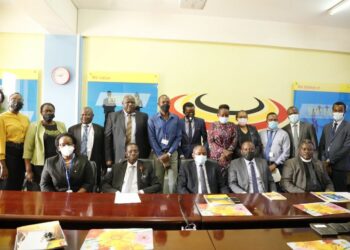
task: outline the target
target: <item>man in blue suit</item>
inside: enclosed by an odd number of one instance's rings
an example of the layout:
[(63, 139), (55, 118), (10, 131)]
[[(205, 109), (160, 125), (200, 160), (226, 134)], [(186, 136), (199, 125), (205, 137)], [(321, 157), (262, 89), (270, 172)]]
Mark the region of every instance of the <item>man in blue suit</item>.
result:
[(182, 136), (181, 145), (178, 150), (179, 152), (180, 158), (184, 159), (192, 159), (192, 153), (195, 146), (200, 145), (204, 145), (207, 151), (208, 151), (207, 137), (207, 133), (204, 120), (200, 118), (195, 117), (195, 108), (194, 104), (190, 102), (186, 102), (183, 106), (183, 112), (185, 116), (181, 121), (182, 131)]
[(347, 191), (347, 176), (350, 171), (350, 123), (344, 119), (346, 110), (346, 105), (342, 102), (337, 102), (332, 105), (333, 117), (333, 121), (324, 126), (319, 146), (319, 157), (323, 162), (327, 169), (329, 174), (331, 177), (336, 191)]

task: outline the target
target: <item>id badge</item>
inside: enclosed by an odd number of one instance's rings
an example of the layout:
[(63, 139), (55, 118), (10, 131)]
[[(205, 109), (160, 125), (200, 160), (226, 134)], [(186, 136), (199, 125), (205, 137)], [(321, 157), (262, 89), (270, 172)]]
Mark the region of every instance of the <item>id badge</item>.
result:
[(69, 193), (72, 193), (73, 191), (70, 189), (65, 192)]
[(269, 157), (274, 157), (274, 154), (271, 150), (269, 153)]
[(166, 139), (164, 137), (161, 141), (162, 144), (164, 145), (168, 145), (169, 141)]

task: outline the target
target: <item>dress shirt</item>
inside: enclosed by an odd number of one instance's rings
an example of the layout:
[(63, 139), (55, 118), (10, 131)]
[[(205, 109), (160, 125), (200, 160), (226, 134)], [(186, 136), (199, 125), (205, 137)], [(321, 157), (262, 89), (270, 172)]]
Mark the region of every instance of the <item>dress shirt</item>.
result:
[(343, 119), (339, 121), (334, 121), (333, 119), (332, 128), (333, 129), (335, 123), (337, 123), (337, 126), (335, 132), (336, 132), (344, 119), (343, 117)]
[[(259, 194), (260, 193), (264, 192), (264, 188), (259, 169), (258, 169), (254, 158), (251, 162), (253, 162), (256, 175), (258, 187)], [(254, 193), (253, 189), (253, 185), (251, 169), (249, 163), (251, 161), (249, 161), (245, 159), (244, 160), (246, 164), (248, 173), (249, 181), (249, 193)]]
[(88, 133), (87, 150), (87, 156), (90, 161), (93, 146), (94, 140), (94, 131), (92, 123), (88, 123), (90, 124), (82, 124), (81, 127), (81, 138), (83, 138), (84, 134), (84, 126), (87, 125), (88, 127)]
[(292, 133), (293, 139), (295, 137), (294, 132), (294, 127), (296, 124), (297, 128), (297, 134), (299, 135), (297, 135), (299, 139), (300, 131), (300, 121), (299, 121), (295, 124), (290, 123)]
[[(189, 122), (188, 118), (185, 118), (185, 125), (186, 123), (185, 128), (186, 133), (189, 137)], [(195, 131), (195, 121), (196, 120), (192, 119), (191, 124), (192, 130), (192, 134), (191, 136), (192, 138)]]
[[(197, 175), (198, 189), (198, 193), (201, 194), (202, 194), (202, 189), (200, 179), (199, 180), (200, 174), (200, 167), (199, 163), (198, 165), (196, 164)], [(211, 193), (208, 181), (206, 169), (205, 164), (202, 166), (203, 168), (205, 181), (208, 193), (209, 194)]]
[[(179, 118), (175, 115), (169, 112), (169, 117), (167, 121), (162, 117), (160, 113), (157, 114), (150, 118), (148, 122), (149, 141), (153, 150), (158, 157), (165, 151), (169, 152), (171, 154), (175, 152), (180, 144), (182, 135), (182, 131)], [(164, 140), (168, 141), (167, 145), (163, 144)]]
[(16, 114), (8, 111), (3, 113), (0, 116), (0, 160), (1, 160), (5, 159), (6, 147), (6, 142), (20, 143), (24, 143), (25, 135), (30, 123), (28, 117), (20, 113)]
[[(135, 113), (131, 113), (130, 116), (132, 120), (132, 126), (131, 135), (131, 139), (130, 143), (136, 143), (135, 135), (136, 133), (136, 122)], [(125, 118), (125, 129), (127, 128), (128, 118), (128, 113), (123, 110)]]
[(128, 192), (127, 191), (128, 188), (127, 185), (129, 177), (130, 174), (132, 169), (131, 166), (134, 166), (135, 169), (134, 174), (132, 181), (132, 184), (130, 192), (133, 193), (138, 193), (137, 173), (137, 161), (133, 164), (129, 164), (131, 163), (127, 162), (127, 167), (124, 178), (122, 189), (122, 193)]

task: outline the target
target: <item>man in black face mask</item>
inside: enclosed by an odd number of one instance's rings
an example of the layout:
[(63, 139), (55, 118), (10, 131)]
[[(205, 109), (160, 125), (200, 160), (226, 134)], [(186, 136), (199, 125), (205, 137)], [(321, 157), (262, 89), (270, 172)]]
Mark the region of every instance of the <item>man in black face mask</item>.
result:
[(276, 191), (276, 186), (275, 184), (268, 166), (266, 160), (261, 158), (255, 158), (254, 155), (255, 151), (255, 147), (253, 143), (249, 141), (247, 141), (242, 144), (241, 149), (241, 157), (237, 159), (232, 161), (228, 170), (228, 180), (229, 186), (234, 193), (260, 193), (267, 192)]
[(208, 153), (207, 133), (204, 120), (200, 118), (195, 117), (195, 108), (194, 104), (190, 102), (186, 102), (183, 106), (183, 112), (185, 116), (181, 121), (182, 129), (182, 136), (181, 145), (178, 150), (181, 159), (192, 159), (193, 148), (198, 145), (204, 145)]
[(151, 154), (155, 161), (155, 173), (162, 185), (163, 193), (174, 193), (176, 190), (176, 184), (178, 173), (178, 154), (177, 150), (181, 141), (182, 131), (180, 121), (176, 115), (169, 112), (170, 106), (170, 101), (169, 97), (165, 95), (161, 95), (158, 99), (158, 105), (161, 111), (148, 120), (148, 132), (150, 144), (153, 151)]
[(29, 125), (29, 118), (19, 113), (19, 112), (23, 106), (23, 98), (19, 93), (15, 93), (9, 96), (8, 111), (1, 114), (0, 117), (0, 190), (21, 190), (24, 178), (25, 169), (23, 157), (23, 145), (27, 129)]

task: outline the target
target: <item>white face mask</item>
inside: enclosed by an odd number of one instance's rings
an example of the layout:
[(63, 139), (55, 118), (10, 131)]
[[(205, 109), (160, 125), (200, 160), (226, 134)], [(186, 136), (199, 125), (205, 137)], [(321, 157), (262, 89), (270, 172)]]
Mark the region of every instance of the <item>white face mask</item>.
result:
[(342, 120), (344, 116), (344, 113), (340, 112), (333, 112), (333, 119), (338, 122)]
[(246, 126), (248, 119), (246, 118), (238, 118), (238, 124), (242, 126)]
[(70, 145), (66, 145), (62, 147), (60, 147), (60, 151), (62, 155), (62, 156), (67, 157), (72, 155), (74, 151), (75, 147), (74, 149), (74, 146)]
[(290, 116), (288, 117), (290, 121), (290, 123), (295, 124), (299, 121), (299, 114), (290, 114), (292, 115), (288, 115)]
[(219, 120), (219, 122), (223, 124), (226, 124), (228, 122), (229, 118), (230, 117), (221, 117), (220, 115)]
[(195, 155), (194, 159), (197, 165), (204, 165), (207, 160), (207, 156), (205, 155)]

